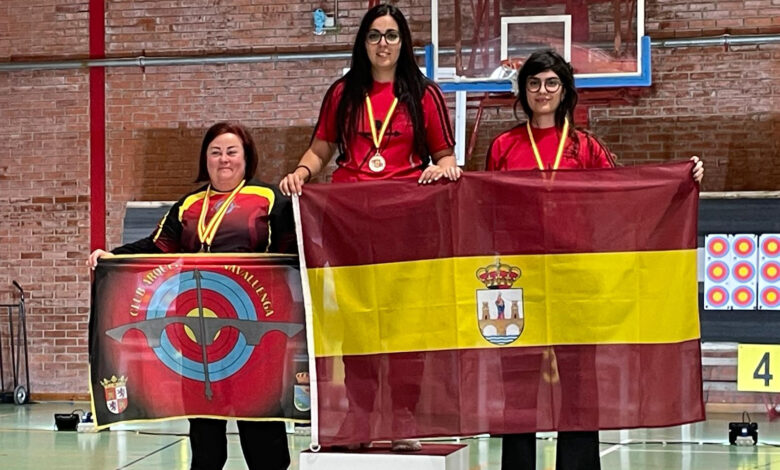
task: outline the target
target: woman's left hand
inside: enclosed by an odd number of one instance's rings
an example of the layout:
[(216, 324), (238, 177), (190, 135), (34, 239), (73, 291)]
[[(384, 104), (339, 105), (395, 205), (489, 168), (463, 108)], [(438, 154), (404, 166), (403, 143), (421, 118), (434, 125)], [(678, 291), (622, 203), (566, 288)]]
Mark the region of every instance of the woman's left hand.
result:
[(699, 157), (694, 155), (689, 159), (694, 163), (694, 167), (692, 171), (692, 177), (697, 183), (701, 183), (703, 178), (704, 172), (703, 162), (699, 158)]

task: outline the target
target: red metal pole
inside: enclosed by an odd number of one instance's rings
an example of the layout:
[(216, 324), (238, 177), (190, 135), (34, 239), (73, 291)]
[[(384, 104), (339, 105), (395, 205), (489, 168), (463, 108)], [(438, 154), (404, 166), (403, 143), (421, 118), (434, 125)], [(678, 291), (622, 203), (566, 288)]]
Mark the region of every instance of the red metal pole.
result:
[[(105, 69), (101, 67), (91, 67), (89, 71), (90, 123), (90, 251), (105, 247), (106, 233), (105, 215), (106, 211), (105, 196), (106, 163), (105, 152)], [(89, 0), (89, 50), (90, 58), (95, 59), (105, 58), (105, 0)]]

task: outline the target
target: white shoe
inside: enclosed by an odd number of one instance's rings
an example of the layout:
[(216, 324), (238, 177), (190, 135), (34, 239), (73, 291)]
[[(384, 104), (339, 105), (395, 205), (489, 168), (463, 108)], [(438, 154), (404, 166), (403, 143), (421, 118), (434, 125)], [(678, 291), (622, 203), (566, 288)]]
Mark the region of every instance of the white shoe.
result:
[(412, 452), (421, 450), (422, 446), (419, 440), (413, 439), (401, 439), (397, 440), (393, 440), (391, 446), (392, 451), (397, 452)]

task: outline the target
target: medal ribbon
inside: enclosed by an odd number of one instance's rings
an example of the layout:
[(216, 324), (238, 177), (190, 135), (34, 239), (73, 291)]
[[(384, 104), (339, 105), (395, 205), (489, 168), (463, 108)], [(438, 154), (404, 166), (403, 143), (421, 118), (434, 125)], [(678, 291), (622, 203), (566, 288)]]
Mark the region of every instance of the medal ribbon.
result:
[(233, 190), (208, 223), (206, 223), (206, 216), (208, 211), (210, 199), (211, 185), (207, 187), (200, 214), (197, 227), (198, 236), (201, 243), (201, 251), (210, 246), (221, 223), (230, 205), (244, 185), (246, 180), (242, 180), (238, 186)]
[(369, 126), (371, 130), (373, 142), (378, 154), (379, 154), (379, 148), (389, 123), (399, 100), (395, 97), (385, 118), (378, 136), (374, 117), (372, 103), (370, 97), (366, 95), (366, 104), (369, 122)]
[[(568, 118), (565, 118), (563, 130), (559, 143), (553, 167), (553, 170), (557, 170), (560, 164), (561, 159), (565, 143), (568, 136), (569, 124)], [(538, 167), (541, 171), (545, 169), (537, 146), (533, 136), (529, 119), (526, 123), (527, 131)]]

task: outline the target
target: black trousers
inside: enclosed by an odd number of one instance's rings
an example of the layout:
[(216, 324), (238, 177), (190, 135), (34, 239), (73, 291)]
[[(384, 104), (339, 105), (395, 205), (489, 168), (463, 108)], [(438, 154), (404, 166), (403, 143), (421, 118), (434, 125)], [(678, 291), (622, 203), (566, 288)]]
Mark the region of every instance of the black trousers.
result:
[[(599, 442), (598, 431), (578, 431), (576, 432), (559, 432), (556, 453), (556, 470), (600, 470)], [(536, 437), (534, 433), (504, 435), (502, 441), (502, 470), (535, 470), (536, 464)]]
[[(290, 458), (284, 422), (270, 421), (242, 421), (237, 421), (241, 446), (247, 466), (249, 470), (284, 470), (288, 468), (290, 463)], [(222, 470), (227, 460), (227, 450), (226, 419), (190, 419), (190, 442), (192, 454), (191, 470)]]

